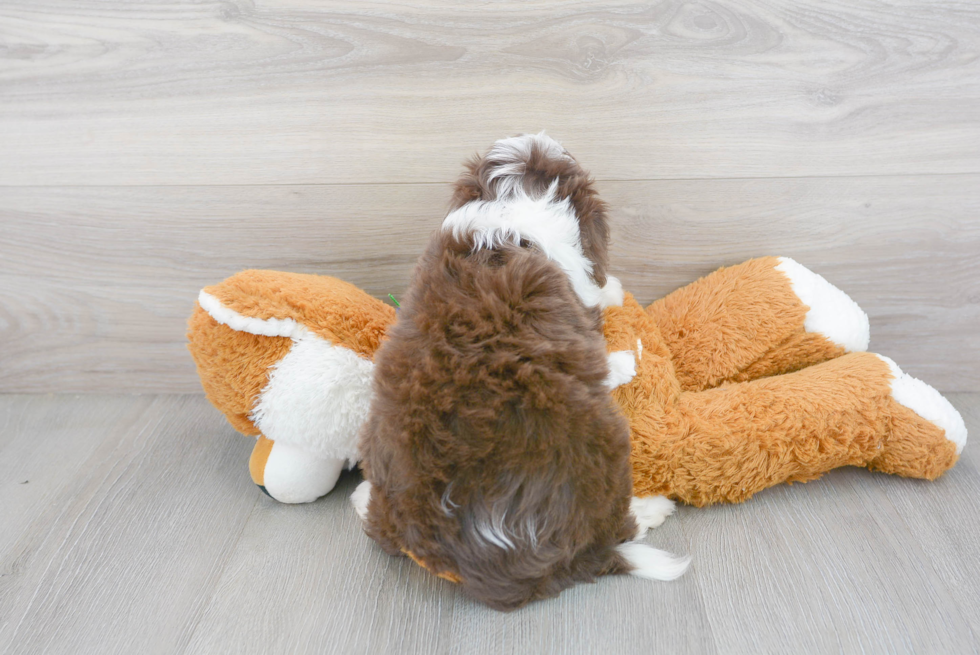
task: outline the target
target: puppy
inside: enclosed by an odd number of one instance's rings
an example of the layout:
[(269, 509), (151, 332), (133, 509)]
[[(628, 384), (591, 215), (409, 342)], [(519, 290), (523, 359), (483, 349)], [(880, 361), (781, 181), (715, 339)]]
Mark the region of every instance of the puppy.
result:
[(620, 282), (607, 274), (608, 229), (605, 209), (584, 169), (556, 142), (542, 133), (499, 140), (485, 157), (472, 160), (456, 186), (450, 213), (419, 261), (396, 322), (376, 357), (373, 405), (360, 441), (365, 480), (352, 497), (369, 535), (391, 554), (409, 554), (428, 569), (459, 583), (469, 595), (498, 609), (510, 610), (604, 574), (630, 572), (648, 578), (673, 579), (682, 573), (688, 562), (630, 541), (674, 509), (667, 499), (631, 500), (629, 428), (609, 395), (610, 387), (631, 379), (632, 361), (611, 373), (601, 330), (602, 307), (623, 302)]

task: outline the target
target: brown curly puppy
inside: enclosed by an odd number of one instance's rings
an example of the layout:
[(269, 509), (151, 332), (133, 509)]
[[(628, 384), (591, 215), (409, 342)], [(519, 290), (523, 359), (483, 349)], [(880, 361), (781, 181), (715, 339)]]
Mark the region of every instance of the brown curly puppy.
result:
[(408, 554), (429, 569), (461, 584), (465, 592), (497, 609), (512, 609), (604, 574), (632, 572), (645, 577), (669, 579), (681, 574), (687, 563), (642, 545), (624, 543), (638, 536), (639, 525), (632, 512), (629, 427), (610, 399), (609, 388), (631, 379), (631, 362), (611, 372), (601, 329), (602, 307), (623, 302), (619, 281), (606, 275), (608, 229), (604, 209), (585, 170), (556, 142), (541, 134), (499, 140), (485, 157), (473, 160), (457, 185), (452, 210), (419, 261), (395, 325), (375, 358), (374, 401), (360, 444), (365, 482), (354, 495), (368, 534), (391, 554)]

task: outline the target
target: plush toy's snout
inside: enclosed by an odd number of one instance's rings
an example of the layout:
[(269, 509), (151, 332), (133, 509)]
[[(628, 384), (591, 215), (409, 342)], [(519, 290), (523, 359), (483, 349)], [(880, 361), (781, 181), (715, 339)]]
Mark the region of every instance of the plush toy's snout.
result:
[(311, 502), (324, 495), (333, 489), (345, 463), (344, 459), (336, 458), (324, 459), (318, 458), (294, 446), (272, 441), (260, 435), (250, 457), (249, 467), (252, 479), (266, 494), (280, 502), (292, 504)]

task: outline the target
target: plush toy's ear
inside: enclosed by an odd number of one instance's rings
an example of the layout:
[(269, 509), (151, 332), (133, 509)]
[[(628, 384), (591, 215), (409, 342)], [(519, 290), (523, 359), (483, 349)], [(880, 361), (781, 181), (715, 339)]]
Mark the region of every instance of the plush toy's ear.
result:
[(333, 277), (247, 269), (216, 285), (204, 288), (199, 297), (199, 304), (216, 320), (236, 330), (264, 336), (281, 336), (295, 338), (306, 332), (312, 333), (333, 345), (342, 346), (362, 357), (371, 359), (395, 318), (395, 309), (353, 285)]

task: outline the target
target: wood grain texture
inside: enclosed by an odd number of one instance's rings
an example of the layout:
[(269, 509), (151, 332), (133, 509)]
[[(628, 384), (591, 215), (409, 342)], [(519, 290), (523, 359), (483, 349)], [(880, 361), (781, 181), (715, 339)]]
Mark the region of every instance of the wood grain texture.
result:
[[(196, 395), (187, 397), (85, 396), (68, 398), (0, 396), (0, 456), (6, 473), (0, 506), (19, 501), (28, 493), (45, 500), (20, 507), (11, 520), (6, 511), (0, 516), (3, 539), (0, 562), (0, 651), (11, 653), (176, 653), (184, 649), (219, 574), (257, 499), (248, 477), (238, 475), (250, 446)], [(17, 496), (6, 488), (8, 479), (31, 481)]]
[[(361, 478), (351, 474), (327, 497), (308, 507), (286, 507), (264, 498), (249, 523), (192, 640), (188, 653), (259, 652), (353, 653), (559, 653), (602, 652), (647, 652), (654, 642), (666, 652), (716, 652), (694, 579), (675, 585), (637, 584), (636, 580), (620, 577), (603, 579), (593, 585), (580, 585), (557, 597), (508, 614), (496, 613), (462, 595), (457, 587), (426, 573), (407, 559), (389, 557), (363, 534), (347, 498)], [(676, 521), (651, 538), (651, 543), (680, 552), (689, 550), (680, 523)]]
[(0, 185), (111, 184), (211, 184), (445, 182), (454, 177), (460, 157), (510, 133), (548, 128), (604, 180), (980, 172), (980, 6), (961, 0), (915, 2), (762, 0), (754, 2), (511, 2), (472, 6), (447, 3), (335, 2), (325, 5), (307, 0), (139, 3), (115, 1), (8, 0), (0, 6)]
[[(337, 275), (380, 297), (403, 292), (416, 256), (445, 213), (449, 192), (444, 185), (340, 185), (336, 186), (8, 188), (0, 195), (0, 240), (5, 246), (0, 268), (0, 391), (98, 391), (199, 392), (197, 377), (184, 345), (185, 325), (199, 289), (247, 267)], [(600, 189), (612, 208), (613, 239), (611, 259), (613, 270), (642, 302), (649, 302), (718, 267), (769, 253), (792, 256), (850, 294), (872, 317), (872, 349), (892, 357), (907, 371), (944, 390), (980, 390), (980, 175), (631, 182), (604, 182)]]
[[(700, 509), (684, 507), (647, 538), (650, 544), (695, 556), (691, 571), (673, 584), (610, 576), (509, 614), (497, 613), (469, 600), (454, 586), (425, 573), (407, 560), (387, 556), (362, 533), (347, 498), (360, 476), (344, 473), (336, 490), (314, 504), (287, 507), (264, 497), (250, 482), (247, 469), (250, 440), (235, 435), (201, 396), (0, 396), (0, 651), (12, 653), (389, 653), (401, 655), (512, 653), (571, 655), (594, 653), (966, 653), (980, 649), (980, 620), (975, 609), (980, 598), (980, 444), (969, 442), (957, 467), (933, 483), (842, 468), (812, 483), (772, 488), (742, 505)], [(980, 428), (980, 393), (951, 394), (974, 436)]]

